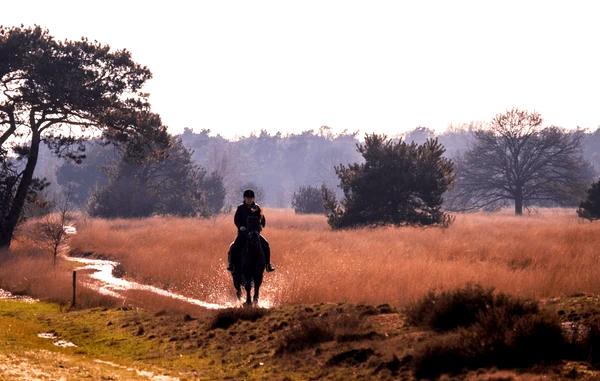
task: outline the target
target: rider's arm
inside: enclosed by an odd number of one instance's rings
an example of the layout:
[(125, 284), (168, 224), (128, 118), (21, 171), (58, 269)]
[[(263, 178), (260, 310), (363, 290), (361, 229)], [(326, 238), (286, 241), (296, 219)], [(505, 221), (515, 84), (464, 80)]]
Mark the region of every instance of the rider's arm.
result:
[(238, 229), (243, 226), (244, 226), (244, 222), (241, 220), (243, 219), (241, 209), (242, 208), (238, 207), (234, 216), (234, 223)]
[(266, 219), (261, 208), (260, 209), (260, 205), (259, 207), (260, 221), (260, 225), (264, 228), (266, 225)]

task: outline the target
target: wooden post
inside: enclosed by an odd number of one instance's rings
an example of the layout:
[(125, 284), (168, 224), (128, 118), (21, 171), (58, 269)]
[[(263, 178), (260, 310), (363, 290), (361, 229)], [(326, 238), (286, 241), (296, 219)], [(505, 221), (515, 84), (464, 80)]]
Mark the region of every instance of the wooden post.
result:
[(72, 300), (71, 307), (75, 307), (76, 303), (76, 276), (77, 272), (75, 271), (73, 271), (72, 276)]

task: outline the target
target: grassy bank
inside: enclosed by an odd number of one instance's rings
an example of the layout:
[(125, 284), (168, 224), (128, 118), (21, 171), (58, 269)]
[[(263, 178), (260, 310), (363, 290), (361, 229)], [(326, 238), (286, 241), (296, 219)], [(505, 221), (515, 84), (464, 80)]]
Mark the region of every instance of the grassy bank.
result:
[[(81, 379), (88, 376), (94, 379), (142, 379), (143, 372), (185, 380), (242, 379), (253, 380), (308, 380), (413, 379), (430, 348), (436, 348), (450, 333), (441, 332), (410, 322), (403, 311), (388, 305), (316, 304), (279, 307), (271, 310), (227, 310), (194, 315), (172, 313), (165, 311), (152, 313), (134, 308), (99, 308), (69, 311), (55, 304), (40, 302), (31, 304), (15, 301), (0, 300), (0, 379), (27, 379), (43, 373), (50, 379)], [(586, 363), (565, 359), (519, 369), (470, 369), (458, 370), (457, 379), (479, 380), (500, 379), (530, 380), (539, 379), (558, 380), (575, 375), (577, 379), (592, 380), (600, 377), (600, 373)], [(542, 306), (544, 312), (564, 321), (589, 321), (600, 314), (600, 300), (592, 295), (547, 300)], [(58, 338), (74, 343), (77, 347), (59, 348), (51, 340), (39, 338), (38, 333), (53, 333)]]

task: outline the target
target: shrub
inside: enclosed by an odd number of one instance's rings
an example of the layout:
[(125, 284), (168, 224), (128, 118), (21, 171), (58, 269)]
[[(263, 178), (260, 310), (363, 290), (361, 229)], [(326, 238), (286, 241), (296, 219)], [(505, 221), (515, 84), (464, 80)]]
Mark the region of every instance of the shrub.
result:
[(486, 366), (489, 359), (489, 354), (486, 348), (477, 348), (473, 336), (466, 331), (460, 330), (461, 331), (449, 333), (434, 337), (418, 347), (414, 355), (413, 363), (415, 375), (417, 379), (426, 378), (434, 378), (443, 373), (450, 373), (455, 374), (467, 369), (474, 369)]
[(474, 369), (491, 366), (506, 367), (525, 367), (544, 362), (556, 361), (568, 353), (569, 348), (563, 335), (560, 323), (557, 318), (540, 311), (536, 303), (519, 299), (503, 294), (494, 295), (491, 289), (484, 289), (478, 286), (468, 286), (464, 288), (438, 294), (430, 293), (409, 308), (409, 317), (412, 322), (424, 325), (439, 331), (452, 331), (426, 341), (417, 348), (413, 363), (416, 377), (432, 378), (444, 373), (457, 373), (465, 369)]
[(485, 289), (477, 285), (468, 285), (459, 289), (439, 293), (431, 292), (407, 308), (407, 313), (409, 320), (412, 324), (425, 326), (438, 331), (446, 331), (461, 327), (467, 327), (475, 323), (479, 315), (491, 309), (504, 310), (510, 315), (519, 316), (538, 311), (537, 304), (502, 294), (494, 295), (493, 289)]
[[(504, 368), (511, 367), (526, 367), (541, 363), (548, 363), (558, 361), (567, 351), (567, 347), (560, 325), (556, 319), (544, 314), (537, 313), (510, 319), (503, 309), (499, 309), (485, 314), (486, 324), (477, 324), (469, 330), (461, 328), (452, 332), (436, 336), (422, 344), (415, 352), (413, 365), (417, 378), (432, 378), (444, 373), (456, 374), (466, 369), (474, 369), (493, 366)], [(494, 311), (500, 311), (500, 315), (493, 315)]]
[(268, 310), (261, 308), (227, 308), (217, 312), (212, 319), (209, 325), (209, 329), (218, 329), (216, 328), (226, 329), (230, 327), (240, 320), (254, 322), (267, 314)]
[(323, 319), (304, 317), (285, 334), (276, 352), (278, 354), (294, 352), (310, 347), (316, 344), (333, 340), (335, 335), (335, 331), (334, 327), (328, 319), (323, 320)]
[(523, 367), (542, 362), (552, 362), (558, 360), (565, 353), (566, 347), (566, 342), (561, 329), (560, 323), (557, 318), (543, 313), (525, 315), (517, 320), (511, 330), (507, 326), (505, 330), (505, 342), (507, 349), (505, 360), (507, 366)]
[(600, 219), (600, 180), (596, 181), (598, 182), (593, 183), (587, 191), (587, 195), (586, 200), (582, 201), (577, 211), (578, 217), (585, 218), (591, 220), (595, 220)]
[(325, 211), (324, 204), (324, 200), (322, 190), (316, 187), (310, 186), (302, 186), (293, 194), (292, 201), (292, 205), (296, 213), (308, 213), (323, 214)]

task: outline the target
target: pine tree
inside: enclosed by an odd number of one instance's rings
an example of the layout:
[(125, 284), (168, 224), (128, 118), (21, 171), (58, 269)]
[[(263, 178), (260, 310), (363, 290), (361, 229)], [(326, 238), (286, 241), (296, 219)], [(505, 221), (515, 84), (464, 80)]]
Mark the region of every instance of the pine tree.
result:
[(357, 148), (365, 162), (335, 167), (344, 197), (339, 203), (331, 194), (324, 197), (330, 225), (335, 228), (340, 228), (367, 225), (396, 224), (426, 225), (450, 223), (451, 218), (441, 210), (443, 200), (442, 196), (454, 179), (454, 171), (452, 161), (444, 157), (445, 148), (435, 139), (429, 139), (421, 145), (388, 139), (385, 135), (366, 135), (364, 144), (359, 144)]

